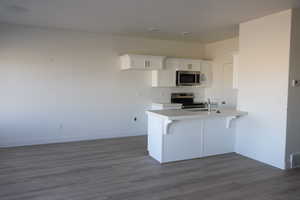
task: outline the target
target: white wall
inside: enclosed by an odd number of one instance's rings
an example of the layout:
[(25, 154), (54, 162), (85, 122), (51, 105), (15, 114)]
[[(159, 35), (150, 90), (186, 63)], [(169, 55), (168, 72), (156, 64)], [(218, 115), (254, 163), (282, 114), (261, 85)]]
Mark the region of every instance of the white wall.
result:
[(229, 39), (212, 43), (205, 44), (204, 49), (205, 58), (213, 61), (213, 76), (212, 87), (205, 89), (205, 95), (207, 98), (209, 97), (218, 101), (226, 101), (226, 105), (223, 106), (235, 108), (237, 103), (237, 90), (232, 88), (233, 74), (233, 53), (238, 51), (238, 47), (239, 43), (238, 38)]
[[(300, 87), (289, 87), (288, 105), (287, 122), (287, 138), (286, 155), (288, 159), (291, 153), (300, 152), (300, 125), (299, 121), (300, 117)], [(292, 18), (291, 47), (290, 62), (289, 83), (291, 83), (293, 79), (300, 80), (300, 56), (299, 58), (300, 52), (300, 9), (293, 9), (292, 12)]]
[[(146, 134), (146, 118), (144, 111), (152, 101), (167, 101), (173, 89), (151, 88), (151, 72), (120, 71), (118, 56), (123, 53), (140, 53), (181, 57), (202, 58), (203, 54), (203, 45), (197, 44), (169, 41), (107, 36), (88, 33), (8, 25), (1, 25), (0, 46), (0, 146), (11, 146), (80, 140), (137, 135)], [(192, 89), (200, 97), (204, 95), (203, 89)], [(138, 116), (138, 122), (133, 122), (134, 116)]]
[(241, 110), (248, 111), (249, 115), (238, 120), (237, 127), (237, 152), (243, 155), (280, 168), (285, 168), (285, 156), (286, 134), (288, 86), (289, 64), (290, 36), (291, 28), (291, 10), (282, 12), (240, 24), (239, 48), (240, 56), (238, 105)]

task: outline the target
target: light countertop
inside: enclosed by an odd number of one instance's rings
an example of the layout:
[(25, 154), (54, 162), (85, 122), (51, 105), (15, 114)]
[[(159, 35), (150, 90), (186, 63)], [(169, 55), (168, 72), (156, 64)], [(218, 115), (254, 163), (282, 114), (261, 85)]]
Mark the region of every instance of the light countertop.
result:
[(152, 105), (167, 106), (182, 106), (182, 104), (178, 103), (163, 102), (153, 102)]
[(247, 115), (247, 112), (240, 111), (232, 109), (223, 109), (219, 111), (222, 113), (216, 113), (216, 111), (209, 112), (205, 111), (196, 111), (180, 109), (175, 109), (171, 110), (150, 110), (145, 112), (149, 115), (151, 115), (155, 116), (168, 120), (177, 120), (192, 119), (201, 118), (206, 119), (204, 118), (224, 117), (237, 117), (245, 115)]

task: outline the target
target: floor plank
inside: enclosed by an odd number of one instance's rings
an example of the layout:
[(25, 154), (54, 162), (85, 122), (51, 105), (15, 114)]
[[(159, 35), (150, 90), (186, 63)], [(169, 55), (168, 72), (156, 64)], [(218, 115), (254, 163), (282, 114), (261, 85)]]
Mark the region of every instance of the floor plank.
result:
[(300, 170), (283, 171), (235, 154), (229, 154), (206, 158), (172, 163), (161, 165), (146, 155), (146, 136), (134, 137), (89, 141), (55, 144), (41, 145), (0, 149), (0, 200), (7, 200), (90, 200), (94, 199), (105, 200), (215, 200), (300, 200)]

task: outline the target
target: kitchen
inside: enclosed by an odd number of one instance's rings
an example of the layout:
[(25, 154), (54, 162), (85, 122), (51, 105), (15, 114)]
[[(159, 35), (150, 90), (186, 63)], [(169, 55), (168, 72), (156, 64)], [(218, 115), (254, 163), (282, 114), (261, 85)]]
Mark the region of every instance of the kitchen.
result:
[[(235, 140), (235, 129), (231, 125), (235, 119), (247, 114), (248, 112), (238, 111), (234, 108), (229, 109), (224, 99), (219, 102), (208, 97), (206, 101), (197, 102), (193, 101), (195, 97), (194, 93), (184, 93), (171, 93), (170, 100), (165, 102), (153, 102), (151, 110), (146, 111), (148, 118), (148, 147), (149, 155), (161, 163), (190, 159), (234, 152)], [(152, 87), (166, 87), (173, 88), (178, 87), (185, 91), (191, 88), (211, 88), (213, 77), (212, 67), (213, 61), (192, 59), (172, 58), (167, 58), (163, 56), (131, 55), (126, 54), (120, 57), (122, 70), (150, 70), (152, 74)], [(238, 70), (233, 70), (233, 67), (238, 68), (238, 54), (234, 51), (231, 59), (237, 63), (232, 63), (231, 74)], [(184, 146), (178, 150), (178, 146)], [(233, 74), (229, 78), (234, 77)]]

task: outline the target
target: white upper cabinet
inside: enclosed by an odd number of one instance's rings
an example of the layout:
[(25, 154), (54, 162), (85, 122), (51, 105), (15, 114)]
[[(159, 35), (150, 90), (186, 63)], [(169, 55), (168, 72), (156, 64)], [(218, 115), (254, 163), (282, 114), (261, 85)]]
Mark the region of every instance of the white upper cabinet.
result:
[(162, 70), (156, 71), (152, 71), (152, 87), (176, 87), (176, 69), (172, 62), (171, 62), (167, 59), (165, 63), (165, 68)]
[(201, 61), (201, 86), (204, 87), (211, 87), (213, 78), (212, 63), (212, 61)]
[(145, 55), (129, 54), (125, 54), (127, 55), (120, 56), (121, 62), (121, 69), (124, 70), (159, 70), (163, 69), (165, 56), (155, 56)]
[(167, 60), (165, 56), (154, 56), (146, 55), (131, 54), (127, 54), (120, 56), (121, 64), (121, 70), (145, 70), (152, 71), (152, 87), (176, 87), (176, 71), (196, 71), (201, 72), (201, 85), (196, 87), (210, 87), (212, 80), (212, 65), (211, 61), (207, 61), (194, 59), (174, 58), (167, 58)]
[(172, 58), (168, 58), (166, 62), (170, 63), (175, 70), (188, 71), (200, 71), (201, 67), (201, 60), (192, 59), (188, 59)]

